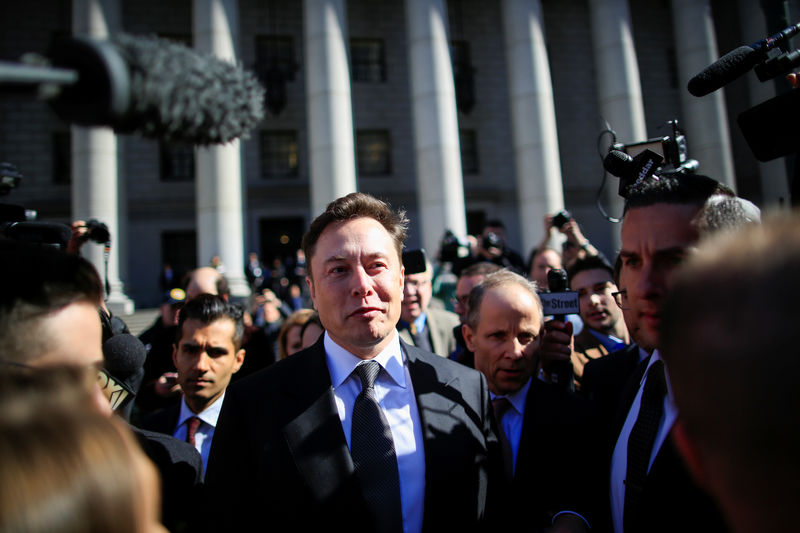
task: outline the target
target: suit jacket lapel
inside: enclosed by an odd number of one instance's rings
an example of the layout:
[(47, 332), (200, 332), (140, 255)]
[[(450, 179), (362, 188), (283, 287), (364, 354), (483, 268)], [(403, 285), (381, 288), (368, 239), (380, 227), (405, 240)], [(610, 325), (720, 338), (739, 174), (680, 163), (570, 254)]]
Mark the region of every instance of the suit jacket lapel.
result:
[[(353, 488), (354, 468), (336, 407), (321, 337), (308, 354), (304, 354), (307, 380), (302, 383), (292, 382), (284, 384), (284, 392), (288, 401), (295, 405), (293, 418), (285, 424), (283, 431), (288, 446), (299, 472), (316, 498), (322, 502), (334, 496), (341, 497), (340, 491), (345, 487)], [(354, 493), (353, 497), (361, 498)]]
[(409, 371), (413, 385), (422, 428), (426, 466), (426, 486), (425, 509), (435, 509), (436, 504), (434, 498), (439, 491), (448, 491), (448, 480), (438, 475), (441, 471), (437, 466), (437, 462), (444, 460), (452, 451), (448, 449), (452, 441), (442, 436), (451, 433), (458, 421), (451, 414), (457, 403), (447, 398), (441, 392), (449, 387), (457, 389), (459, 380), (456, 376), (448, 383), (441, 382), (434, 367), (419, 358), (417, 354), (419, 350), (401, 342), (401, 346), (406, 355)]

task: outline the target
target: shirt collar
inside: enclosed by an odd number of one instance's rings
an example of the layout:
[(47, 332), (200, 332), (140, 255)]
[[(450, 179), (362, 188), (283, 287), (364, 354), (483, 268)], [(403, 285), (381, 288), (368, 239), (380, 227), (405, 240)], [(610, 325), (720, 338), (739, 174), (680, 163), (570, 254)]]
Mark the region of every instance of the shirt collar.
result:
[(532, 381), (531, 377), (519, 390), (509, 395), (496, 395), (490, 392), (490, 396), (492, 400), (502, 397), (506, 397), (513, 407), (520, 415), (524, 415), (525, 405), (528, 392)]
[[(349, 378), (355, 368), (362, 360), (334, 342), (326, 331), (324, 335), (324, 344), (326, 359), (331, 376), (332, 386), (336, 388)], [(390, 333), (393, 337), (386, 348), (374, 358), (398, 386), (403, 388), (407, 387), (404, 365), (404, 359), (397, 332), (393, 328)]]
[[(424, 331), (426, 325), (427, 317), (426, 318), (427, 313), (423, 311), (413, 322), (414, 326), (418, 332)], [(402, 320), (400, 322), (401, 329), (410, 327), (410, 324)]]
[(194, 413), (187, 405), (184, 397), (182, 395), (178, 426), (179, 426), (185, 423), (187, 419), (195, 416), (205, 423), (215, 428), (218, 419), (225, 395), (225, 390), (211, 405), (210, 405), (200, 413)]
[[(655, 349), (651, 356), (644, 374), (640, 382), (640, 387), (642, 386), (652, 365), (659, 360), (663, 361), (660, 357), (659, 349)], [(669, 378), (669, 372), (666, 363), (664, 362), (664, 368), (665, 378), (667, 390), (667, 398), (670, 403), (674, 404), (674, 398)]]

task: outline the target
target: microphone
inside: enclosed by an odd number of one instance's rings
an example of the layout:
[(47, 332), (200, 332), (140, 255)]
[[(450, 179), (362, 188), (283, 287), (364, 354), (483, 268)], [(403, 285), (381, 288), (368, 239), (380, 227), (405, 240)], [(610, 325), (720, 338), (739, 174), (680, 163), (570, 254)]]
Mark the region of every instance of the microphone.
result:
[(103, 343), (104, 367), (100, 377), (100, 386), (110, 403), (113, 410), (127, 414), (124, 410), (127, 406), (132, 406), (131, 401), (138, 391), (144, 376), (144, 364), (146, 357), (146, 349), (139, 339), (130, 334), (117, 334)]
[(651, 177), (658, 169), (664, 159), (661, 155), (649, 149), (645, 149), (638, 154), (633, 158), (623, 151), (617, 150), (610, 150), (604, 159), (603, 163), (605, 170), (611, 174), (620, 178), (618, 193), (622, 198), (627, 198), (627, 192), (630, 186), (643, 179)]
[(767, 59), (767, 52), (776, 47), (784, 40), (789, 38), (800, 32), (800, 22), (762, 40), (747, 46), (741, 46), (723, 56), (690, 80), (687, 87), (691, 94), (698, 97), (704, 96), (724, 86), (745, 74), (754, 67)]
[[(562, 269), (551, 269), (547, 274), (549, 292), (539, 294), (542, 303), (544, 315), (552, 315), (555, 320), (566, 323), (566, 314), (578, 314), (580, 309), (579, 304), (579, 298), (577, 292), (569, 291), (567, 273)], [(550, 363), (548, 370), (551, 382), (557, 384), (564, 389), (574, 391), (573, 369), (571, 360)]]
[(263, 119), (264, 90), (253, 74), (229, 62), (210, 55), (202, 55), (187, 46), (155, 37), (143, 37), (120, 34), (107, 42), (79, 36), (62, 40), (50, 48), (47, 67), (0, 62), (0, 86), (10, 89), (35, 88), (41, 98), (49, 101), (56, 114), (63, 120), (85, 126), (111, 126), (118, 134), (139, 133), (145, 137), (187, 142), (198, 145), (221, 144), (245, 135)]

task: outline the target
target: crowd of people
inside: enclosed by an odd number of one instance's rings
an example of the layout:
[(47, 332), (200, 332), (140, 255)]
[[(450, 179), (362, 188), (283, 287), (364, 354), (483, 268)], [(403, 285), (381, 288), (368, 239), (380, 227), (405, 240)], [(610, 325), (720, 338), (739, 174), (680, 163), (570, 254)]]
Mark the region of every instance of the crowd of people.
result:
[[(220, 258), (180, 279), (166, 269), (159, 317), (137, 340), (103, 305), (103, 287), (95, 269), (78, 255), (28, 243), (0, 241), (0, 375), (0, 531), (210, 531), (255, 529), (313, 531), (339, 526), (352, 531), (503, 531), (598, 532), (749, 531), (792, 528), (791, 485), (800, 466), (793, 451), (800, 438), (794, 415), (791, 304), (792, 271), (800, 265), (800, 216), (788, 212), (762, 221), (757, 209), (711, 178), (689, 174), (642, 180), (627, 191), (620, 250), (613, 264), (585, 238), (577, 221), (562, 214), (544, 218), (544, 237), (527, 261), (508, 246), (502, 221), (492, 219), (471, 243), (412, 265), (402, 258), (409, 222), (404, 213), (365, 193), (353, 193), (335, 200), (312, 222), (289, 269), (278, 261), (267, 269), (252, 252), (244, 267), (254, 295), (246, 302), (233, 302)], [(581, 307), (577, 316), (547, 316), (540, 297), (552, 269), (563, 269)], [(555, 368), (570, 367), (570, 383), (554, 378)], [(73, 227), (75, 240), (81, 240), (80, 222)]]

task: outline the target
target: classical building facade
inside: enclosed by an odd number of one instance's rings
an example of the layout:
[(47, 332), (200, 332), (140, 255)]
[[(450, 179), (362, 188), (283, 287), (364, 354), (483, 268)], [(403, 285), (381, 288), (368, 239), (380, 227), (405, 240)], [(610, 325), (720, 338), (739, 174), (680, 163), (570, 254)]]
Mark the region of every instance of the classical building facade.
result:
[[(446, 229), (461, 237), (479, 232), (484, 221), (499, 218), (507, 226), (509, 245), (526, 256), (542, 237), (544, 215), (566, 208), (579, 220), (587, 236), (611, 258), (616, 251), (619, 228), (600, 213), (598, 201), (610, 217), (622, 214), (616, 178), (608, 176), (603, 190), (602, 158), (614, 131), (618, 142), (629, 143), (672, 134), (667, 122), (676, 118), (687, 137), (689, 156), (700, 161), (700, 171), (725, 182), (762, 207), (789, 204), (786, 161), (760, 164), (752, 155), (735, 123), (738, 113), (776, 94), (773, 83), (760, 83), (751, 74), (704, 98), (694, 98), (686, 90), (686, 81), (727, 51), (767, 36), (767, 18), (758, 1), (663, 0), (179, 0), (34, 0), (3, 3), (0, 19), (0, 58), (14, 61), (27, 52), (45, 53), (53, 37), (74, 34), (104, 39), (116, 33), (155, 34), (234, 61), (257, 73), (267, 88), (266, 117), (247, 139), (205, 149), (116, 134), (105, 128), (81, 128), (60, 121), (47, 105), (28, 95), (2, 93), (0, 101), (0, 160), (15, 163), (25, 178), (6, 200), (38, 211), (40, 220), (67, 222), (94, 217), (108, 223), (114, 238), (108, 269), (113, 307), (125, 312), (160, 301), (158, 279), (164, 262), (179, 270), (207, 264), (213, 255), (222, 258), (236, 296), (248, 294), (242, 271), (247, 252), (255, 251), (267, 260), (292, 256), (307, 225), (331, 199), (354, 190), (369, 192), (405, 208), (413, 221), (409, 245), (435, 251)], [(103, 272), (101, 247), (89, 243), (85, 252)]]

